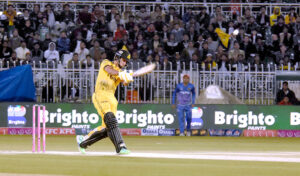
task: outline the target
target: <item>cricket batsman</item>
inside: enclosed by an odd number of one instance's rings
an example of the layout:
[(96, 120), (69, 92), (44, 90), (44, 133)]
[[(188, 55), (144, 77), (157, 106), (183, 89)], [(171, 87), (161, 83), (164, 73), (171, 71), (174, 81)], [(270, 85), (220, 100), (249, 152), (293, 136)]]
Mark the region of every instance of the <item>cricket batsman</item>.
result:
[(189, 83), (189, 74), (188, 76), (187, 74), (183, 76), (183, 83), (178, 83), (173, 93), (172, 102), (172, 107), (175, 108), (177, 103), (177, 113), (179, 121), (180, 136), (184, 136), (185, 122), (185, 118), (187, 123), (186, 129), (187, 131), (187, 136), (191, 136), (191, 126), (192, 114), (191, 110), (195, 103), (195, 89), (193, 84)]
[(127, 149), (121, 134), (116, 117), (117, 108), (118, 102), (114, 95), (116, 89), (120, 82), (126, 85), (133, 81), (132, 73), (125, 71), (120, 70), (125, 67), (131, 56), (128, 51), (124, 50), (120, 50), (116, 52), (114, 57), (114, 61), (112, 62), (108, 60), (103, 60), (100, 66), (99, 72), (96, 84), (95, 91), (92, 97), (92, 101), (94, 105), (102, 119), (102, 125), (98, 127), (85, 136), (78, 136), (77, 139), (78, 144), (82, 153), (85, 153), (85, 149), (89, 146), (100, 140), (104, 138), (109, 137), (115, 147), (117, 154), (128, 154), (131, 152)]

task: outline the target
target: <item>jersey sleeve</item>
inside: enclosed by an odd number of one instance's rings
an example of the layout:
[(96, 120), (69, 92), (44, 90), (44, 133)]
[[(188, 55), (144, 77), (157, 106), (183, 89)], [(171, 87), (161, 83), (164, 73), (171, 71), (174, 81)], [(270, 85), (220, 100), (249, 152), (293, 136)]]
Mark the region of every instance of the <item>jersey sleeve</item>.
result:
[(112, 65), (110, 61), (106, 59), (102, 61), (101, 63), (101, 67), (105, 72), (104, 68), (107, 66)]

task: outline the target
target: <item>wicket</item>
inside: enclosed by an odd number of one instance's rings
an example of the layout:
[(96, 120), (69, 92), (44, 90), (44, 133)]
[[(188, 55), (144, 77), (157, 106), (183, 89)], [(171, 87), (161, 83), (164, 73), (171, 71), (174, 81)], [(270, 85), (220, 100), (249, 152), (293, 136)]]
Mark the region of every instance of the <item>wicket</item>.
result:
[[(43, 141), (43, 152), (45, 152), (46, 148), (46, 132), (45, 115), (45, 106), (43, 105), (33, 105), (33, 109), (32, 114), (33, 114), (32, 119), (32, 152), (34, 152), (36, 151), (36, 147), (35, 146), (36, 142), (35, 138), (37, 133), (37, 152), (40, 152), (40, 138), (41, 132), (40, 125), (41, 115), (40, 111), (42, 107), (43, 108), (42, 121), (43, 125), (42, 129)], [(36, 128), (36, 106), (37, 108), (37, 131)]]

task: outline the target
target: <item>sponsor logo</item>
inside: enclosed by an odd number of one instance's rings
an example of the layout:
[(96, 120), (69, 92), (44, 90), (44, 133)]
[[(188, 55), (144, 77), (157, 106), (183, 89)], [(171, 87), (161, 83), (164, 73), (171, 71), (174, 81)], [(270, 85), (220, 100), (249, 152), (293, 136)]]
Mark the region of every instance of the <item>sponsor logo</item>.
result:
[(278, 136), (281, 137), (300, 137), (300, 130), (278, 130)]
[(227, 129), (229, 130), (225, 130), (225, 136), (230, 136), (237, 137), (241, 135), (242, 131), (240, 130), (235, 130)]
[(141, 136), (141, 129), (120, 129), (120, 130), (122, 134), (122, 135), (127, 136)]
[(233, 132), (233, 130), (226, 130), (225, 135), (226, 136), (232, 136)]
[(277, 137), (278, 135), (277, 130), (244, 130), (244, 136), (247, 137)]
[(207, 130), (202, 129), (201, 131), (200, 129), (200, 136), (206, 136), (207, 134)]
[(26, 112), (26, 108), (24, 106), (18, 105), (11, 105), (9, 106), (8, 106), (7, 110), (8, 116), (7, 114), (8, 123), (8, 127), (22, 127), (26, 125), (26, 120), (25, 116)]
[(199, 136), (200, 134), (200, 130), (191, 130), (191, 135), (194, 136)]
[(76, 133), (75, 134), (75, 129), (73, 128), (46, 128), (46, 135), (75, 135)]
[(159, 129), (158, 132), (158, 136), (175, 136), (175, 130), (173, 129)]
[(9, 135), (31, 135), (32, 133), (32, 128), (8, 128), (8, 131), (7, 131)]
[(142, 129), (141, 131), (141, 135), (144, 136), (158, 136), (158, 129)]
[[(191, 135), (194, 136), (206, 136), (207, 134), (207, 130), (201, 129), (202, 130), (198, 129), (192, 129), (191, 131)], [(178, 129), (175, 130), (175, 135), (178, 136), (180, 135), (180, 130)], [(185, 136), (186, 134), (186, 129), (184, 132)]]
[[(46, 128), (46, 135), (75, 135), (75, 129), (71, 128)], [(7, 134), (12, 135), (32, 135), (32, 128), (8, 128), (7, 130)], [(41, 130), (41, 135), (42, 133), (42, 128)]]
[(233, 136), (241, 136), (242, 132), (241, 130), (236, 130), (233, 132)]
[(215, 129), (217, 130), (213, 129), (209, 129), (209, 132), (210, 136), (224, 136), (225, 134), (225, 130), (221, 129)]
[(137, 127), (144, 128), (144, 127), (148, 128), (148, 126), (152, 128), (150, 129), (155, 129), (157, 125), (158, 127), (158, 129), (164, 129), (165, 127), (165, 125), (169, 125), (174, 123), (175, 119), (173, 115), (171, 114), (163, 114), (163, 112), (155, 113), (152, 112), (152, 110), (148, 110), (147, 113), (138, 113), (136, 109), (133, 109), (132, 113), (126, 113), (123, 111), (117, 111), (116, 116), (119, 124), (137, 124)]
[(215, 119), (214, 123), (217, 125), (238, 125), (239, 128), (243, 128), (254, 129), (260, 128), (258, 129), (266, 129), (266, 126), (272, 126), (275, 122), (275, 117), (271, 115), (265, 115), (262, 113), (256, 115), (251, 111), (248, 112), (248, 114), (238, 114), (238, 111), (234, 109), (233, 114), (225, 114), (225, 112), (221, 111), (215, 111), (215, 115), (214, 119)]
[(148, 124), (147, 129), (165, 129), (166, 128), (165, 125), (149, 125)]
[(202, 130), (204, 129), (200, 130), (198, 129), (194, 129), (192, 130), (191, 131), (191, 135), (194, 136), (206, 136), (207, 134), (207, 130)]
[(90, 131), (92, 131), (92, 129), (81, 127), (83, 128), (77, 127), (79, 128), (74, 128), (75, 130), (76, 135), (85, 135), (89, 134)]
[(178, 129), (175, 130), (175, 135), (178, 136), (179, 136), (180, 132), (180, 130)]
[(295, 126), (300, 125), (300, 113), (296, 112), (291, 112), (290, 115), (290, 125)]
[(8, 134), (8, 128), (0, 128), (0, 135), (4, 135)]
[[(47, 123), (55, 123), (62, 124), (62, 126), (67, 127), (71, 126), (72, 124), (72, 128), (90, 128), (90, 126), (89, 124), (96, 124), (99, 122), (99, 118), (98, 114), (94, 113), (88, 114), (87, 111), (85, 111), (81, 113), (77, 113), (76, 109), (73, 109), (72, 112), (68, 112), (62, 113), (62, 111), (59, 107), (56, 111), (57, 112), (50, 112), (46, 110), (45, 113), (46, 124)], [(82, 126), (78, 126), (78, 124), (83, 124), (87, 124), (88, 125)]]
[(194, 129), (201, 129), (203, 126), (203, 119), (201, 118), (203, 114), (203, 110), (199, 107), (193, 107), (192, 110), (192, 117), (191, 128)]

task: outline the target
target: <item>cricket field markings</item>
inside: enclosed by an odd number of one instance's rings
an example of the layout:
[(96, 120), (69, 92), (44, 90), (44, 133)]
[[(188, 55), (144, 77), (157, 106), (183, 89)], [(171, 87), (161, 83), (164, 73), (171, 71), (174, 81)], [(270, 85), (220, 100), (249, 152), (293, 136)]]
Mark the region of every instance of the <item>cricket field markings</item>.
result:
[(0, 155), (11, 155), (26, 154), (30, 154), (37, 155), (35, 154), (52, 155), (75, 156), (116, 156), (125, 157), (148, 158), (155, 158), (178, 159), (186, 159), (209, 160), (222, 160), (243, 161), (247, 161), (282, 162), (289, 162), (300, 163), (300, 152), (262, 152), (258, 153), (252, 152), (197, 152), (178, 152), (174, 153), (168, 152), (133, 152), (128, 155), (118, 155), (113, 152), (87, 152), (86, 154), (82, 154), (78, 152), (58, 151), (47, 151), (44, 153), (33, 153), (29, 151), (0, 151)]

